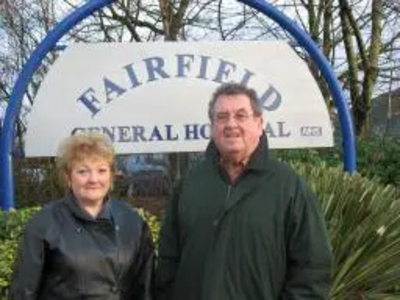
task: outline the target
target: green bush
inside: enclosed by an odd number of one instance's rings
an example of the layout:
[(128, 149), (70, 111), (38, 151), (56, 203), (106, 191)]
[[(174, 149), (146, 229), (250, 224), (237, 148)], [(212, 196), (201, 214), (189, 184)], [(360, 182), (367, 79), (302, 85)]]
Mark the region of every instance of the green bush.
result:
[(272, 155), (278, 159), (290, 163), (305, 163), (333, 167), (342, 166), (342, 151), (337, 147), (333, 148), (309, 149), (286, 149), (272, 150)]
[(385, 184), (391, 184), (399, 188), (400, 188), (400, 137), (391, 136), (393, 137), (364, 139), (359, 139), (357, 145), (359, 171), (361, 174), (370, 178), (376, 177), (381, 182)]
[(154, 245), (158, 245), (159, 238), (160, 224), (160, 223), (157, 217), (153, 215), (141, 208), (139, 208), (138, 211), (141, 216), (145, 219), (150, 228)]
[(399, 285), (400, 281), (400, 200), (396, 189), (390, 186), (383, 186), (375, 181), (364, 178), (359, 175), (351, 176), (343, 172), (340, 168), (332, 169), (303, 164), (295, 164), (295, 168), (302, 174), (320, 199), (325, 216), (333, 248), (334, 260), (333, 282), (330, 300), (365, 299), (400, 299)]
[[(380, 137), (374, 137), (365, 138), (357, 138), (356, 149), (357, 147), (357, 172), (366, 177), (376, 180), (385, 185), (390, 184), (400, 188), (400, 136)], [(333, 148), (311, 149), (301, 149), (273, 150), (273, 155), (279, 159), (291, 163), (296, 163), (300, 162), (332, 167), (342, 167), (343, 157), (341, 145), (337, 145)]]
[(31, 208), (27, 208), (22, 210), (7, 212), (0, 211), (0, 299), (4, 298), (8, 286), (9, 286), (13, 263), (14, 262), (20, 238), (22, 234), (25, 224), (33, 214), (41, 208), (35, 207)]
[(1, 241), (0, 248), (0, 297), (4, 297), (6, 288), (9, 286), (10, 276), (12, 272), (12, 268), (15, 257), (16, 250), (17, 246), (17, 241), (13, 240), (5, 240)]

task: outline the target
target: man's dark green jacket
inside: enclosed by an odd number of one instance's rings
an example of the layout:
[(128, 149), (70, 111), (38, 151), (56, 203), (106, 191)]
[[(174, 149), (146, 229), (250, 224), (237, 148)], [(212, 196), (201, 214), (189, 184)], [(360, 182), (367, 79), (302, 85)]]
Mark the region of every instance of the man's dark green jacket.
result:
[(161, 229), (157, 281), (157, 299), (180, 300), (297, 300), (327, 299), (330, 280), (331, 262), (331, 251), (324, 222), (315, 197), (296, 173), (287, 165), (268, 158), (267, 138), (263, 136), (244, 171), (234, 183), (230, 183), (226, 174), (219, 165), (219, 154), (212, 141), (206, 151), (206, 160), (192, 168), (171, 197)]

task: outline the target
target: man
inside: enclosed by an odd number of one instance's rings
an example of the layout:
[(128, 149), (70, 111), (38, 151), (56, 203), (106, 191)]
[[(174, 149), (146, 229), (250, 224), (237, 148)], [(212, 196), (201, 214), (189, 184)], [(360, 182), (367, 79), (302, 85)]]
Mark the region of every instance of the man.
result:
[(241, 85), (231, 83), (223, 85), (215, 91), (209, 105), (209, 115), (211, 123), (211, 140), (206, 151), (206, 159), (190, 170), (175, 191), (168, 205), (160, 235), (159, 264), (157, 279), (157, 299), (180, 300), (297, 300), (327, 299), (330, 279), (331, 253), (324, 222), (314, 196), (301, 179), (285, 164), (273, 160), (268, 157), (267, 139), (263, 130), (262, 108), (254, 90)]

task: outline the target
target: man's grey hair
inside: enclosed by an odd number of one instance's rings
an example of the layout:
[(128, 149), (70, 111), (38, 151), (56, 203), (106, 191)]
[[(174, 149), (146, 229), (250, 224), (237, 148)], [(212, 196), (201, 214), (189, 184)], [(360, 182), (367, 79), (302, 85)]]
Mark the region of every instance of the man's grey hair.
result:
[(220, 96), (224, 96), (243, 95), (247, 96), (250, 100), (254, 115), (261, 116), (263, 112), (262, 106), (258, 98), (257, 94), (255, 90), (246, 86), (242, 84), (236, 83), (225, 83), (220, 86), (215, 90), (209, 103), (208, 111), (209, 119), (212, 120), (214, 113), (215, 105), (217, 100)]

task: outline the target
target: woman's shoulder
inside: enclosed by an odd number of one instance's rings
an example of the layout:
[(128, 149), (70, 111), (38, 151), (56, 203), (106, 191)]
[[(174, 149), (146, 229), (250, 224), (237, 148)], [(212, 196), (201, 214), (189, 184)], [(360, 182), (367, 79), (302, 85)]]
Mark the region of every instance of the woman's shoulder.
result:
[(136, 223), (137, 222), (142, 223), (144, 220), (136, 208), (134, 208), (131, 204), (126, 201), (113, 199), (109, 199), (110, 203), (113, 216), (113, 217), (122, 218), (129, 220)]
[(138, 212), (137, 211), (131, 204), (126, 201), (115, 199), (110, 199), (109, 202), (109, 206), (110, 204), (113, 213), (118, 213), (129, 214), (133, 216), (139, 216)]
[(109, 203), (113, 209), (116, 209), (124, 211), (134, 211), (133, 207), (131, 204), (126, 201), (120, 200), (121, 199), (117, 199), (111, 198), (113, 199), (109, 199)]
[(26, 230), (29, 231), (38, 232), (42, 232), (46, 231), (46, 229), (54, 227), (51, 225), (54, 219), (54, 212), (56, 208), (60, 205), (60, 200), (54, 200), (46, 204), (36, 212), (33, 214), (31, 218), (27, 221), (26, 226)]

